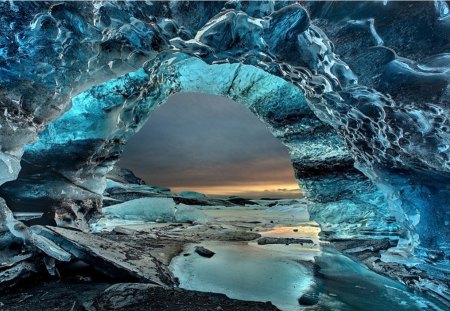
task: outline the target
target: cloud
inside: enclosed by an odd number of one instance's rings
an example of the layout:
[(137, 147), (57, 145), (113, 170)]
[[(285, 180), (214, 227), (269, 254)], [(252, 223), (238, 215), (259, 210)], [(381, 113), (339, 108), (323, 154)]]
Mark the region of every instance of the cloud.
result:
[(287, 150), (247, 108), (221, 97), (189, 93), (174, 95), (151, 116), (147, 124), (129, 141), (119, 164), (132, 170), (150, 184), (179, 188), (192, 189), (219, 186), (233, 186), (237, 188), (245, 186), (258, 186), (261, 193), (271, 185), (284, 185), (296, 183)]

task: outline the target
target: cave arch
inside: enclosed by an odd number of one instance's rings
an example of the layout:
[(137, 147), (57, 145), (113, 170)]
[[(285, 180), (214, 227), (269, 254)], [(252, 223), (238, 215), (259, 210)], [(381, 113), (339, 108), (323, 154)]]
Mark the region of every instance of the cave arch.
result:
[[(353, 160), (346, 150), (342, 140), (332, 128), (319, 120), (310, 108), (301, 89), (286, 81), (254, 66), (242, 64), (208, 64), (197, 58), (182, 54), (164, 56), (148, 64), (145, 68), (98, 85), (74, 98), (71, 109), (60, 118), (52, 122), (40, 136), (39, 141), (27, 147), (24, 155), (25, 163), (32, 163), (29, 167), (25, 166), (18, 180), (3, 186), (3, 196), (7, 198), (18, 191), (17, 187), (31, 187), (39, 200), (40, 189), (46, 189), (42, 193), (53, 200), (52, 206), (78, 226), (86, 228), (90, 216), (100, 207), (106, 180), (105, 176), (119, 158), (127, 140), (142, 127), (154, 110), (165, 102), (171, 94), (182, 92), (196, 92), (226, 97), (249, 108), (289, 150), (296, 177), (305, 195), (311, 202), (310, 213), (332, 237), (352, 237), (364, 235), (384, 236), (391, 235), (397, 228), (387, 216), (387, 206), (382, 195), (363, 175), (353, 168)], [(9, 205), (14, 207), (14, 199), (7, 200)], [(48, 179), (46, 171), (54, 175)]]

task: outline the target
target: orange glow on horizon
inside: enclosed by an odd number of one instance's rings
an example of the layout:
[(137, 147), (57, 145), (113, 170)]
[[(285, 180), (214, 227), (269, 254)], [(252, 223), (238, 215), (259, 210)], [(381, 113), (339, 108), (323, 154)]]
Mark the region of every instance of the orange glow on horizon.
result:
[(259, 197), (279, 195), (279, 196), (283, 197), (287, 195), (296, 195), (300, 196), (302, 193), (297, 183), (290, 183), (288, 184), (274, 184), (252, 185), (231, 185), (209, 186), (176, 187), (171, 188), (172, 192), (190, 191), (194, 191), (202, 193), (211, 196), (248, 196)]

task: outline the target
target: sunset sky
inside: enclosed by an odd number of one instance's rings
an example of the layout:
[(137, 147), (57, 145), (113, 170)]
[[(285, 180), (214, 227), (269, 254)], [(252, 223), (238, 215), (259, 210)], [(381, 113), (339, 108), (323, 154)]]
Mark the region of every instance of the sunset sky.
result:
[(213, 196), (225, 196), (236, 195), (252, 198), (268, 197), (287, 198), (298, 197), (300, 192), (293, 173), (287, 150), (247, 108), (224, 98), (200, 94), (175, 94), (167, 102), (154, 112), (143, 129), (129, 141), (119, 165), (131, 169), (148, 184), (169, 187), (175, 192), (190, 190), (201, 192)]

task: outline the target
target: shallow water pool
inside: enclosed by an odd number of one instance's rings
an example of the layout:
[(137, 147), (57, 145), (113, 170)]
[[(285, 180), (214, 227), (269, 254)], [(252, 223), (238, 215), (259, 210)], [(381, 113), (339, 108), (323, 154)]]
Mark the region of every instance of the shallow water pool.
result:
[[(255, 301), (270, 301), (278, 308), (285, 311), (300, 310), (365, 311), (383, 311), (444, 310), (421, 296), (410, 292), (406, 287), (395, 281), (377, 274), (358, 263), (326, 246), (322, 250), (296, 245), (269, 245), (259, 246), (254, 242), (244, 243), (208, 241), (200, 244), (217, 253), (211, 258), (204, 258), (193, 251), (198, 244), (190, 244), (180, 256), (174, 258), (171, 264), (172, 273), (179, 279), (181, 288), (199, 291), (221, 293), (235, 299)], [(317, 302), (311, 306), (301, 306), (298, 300), (305, 292), (317, 298)]]
[(217, 253), (211, 258), (202, 257), (194, 252), (195, 244), (189, 245), (181, 256), (176, 257), (171, 264), (172, 273), (179, 279), (181, 288), (207, 292), (223, 293), (232, 298), (253, 301), (270, 301), (275, 305), (284, 310), (298, 310), (298, 304), (297, 299), (311, 284), (313, 280), (313, 275), (310, 269), (296, 262), (291, 258), (284, 256), (280, 257), (277, 253), (257, 246), (238, 243), (206, 242), (201, 245)]

